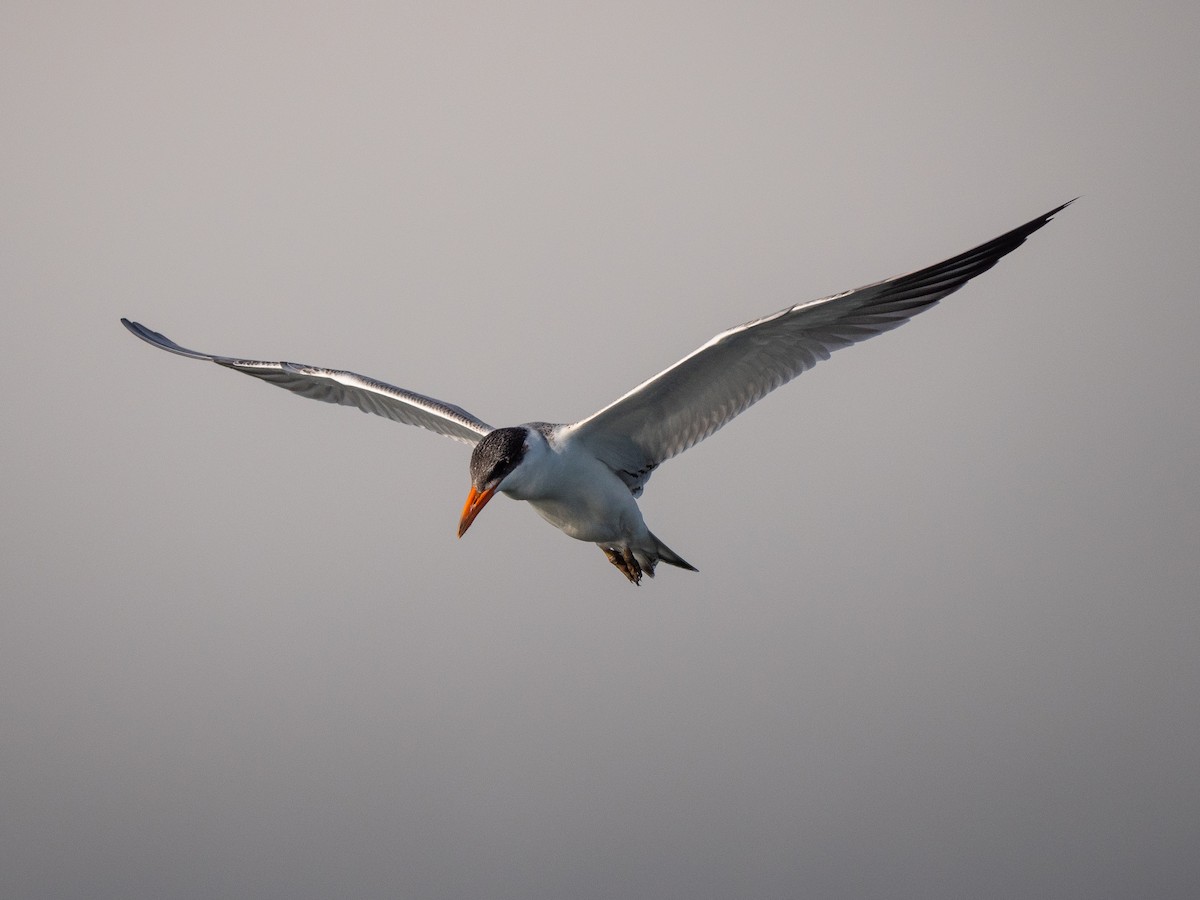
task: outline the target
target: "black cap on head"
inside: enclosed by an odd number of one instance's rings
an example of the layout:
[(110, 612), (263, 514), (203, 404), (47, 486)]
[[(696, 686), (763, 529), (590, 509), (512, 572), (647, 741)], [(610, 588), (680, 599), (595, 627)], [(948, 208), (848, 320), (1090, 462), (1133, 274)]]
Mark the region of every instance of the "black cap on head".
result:
[(472, 453), (470, 464), (470, 473), (472, 484), (479, 490), (493, 488), (519, 464), (526, 451), (527, 428), (522, 427), (506, 427), (491, 431), (476, 445)]

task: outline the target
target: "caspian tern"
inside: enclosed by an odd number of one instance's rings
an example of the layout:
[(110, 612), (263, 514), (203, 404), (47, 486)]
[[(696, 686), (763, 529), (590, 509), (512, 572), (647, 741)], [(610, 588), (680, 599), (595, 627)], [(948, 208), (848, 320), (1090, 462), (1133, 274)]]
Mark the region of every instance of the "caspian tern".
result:
[(757, 401), (838, 350), (901, 325), (996, 264), (1069, 204), (1064, 204), (1003, 235), (935, 265), (849, 291), (795, 305), (721, 333), (700, 348), (599, 411), (573, 424), (532, 423), (495, 429), (459, 407), (347, 371), (290, 363), (240, 359), (191, 351), (137, 323), (120, 319), (133, 334), (161, 349), (235, 369), (310, 398), (350, 406), (406, 424), (419, 426), (473, 446), (470, 464), (471, 487), (457, 528), (460, 538), (496, 493), (529, 502), (542, 517), (572, 538), (597, 544), (612, 563), (635, 585), (660, 562), (697, 571), (647, 529), (636, 501), (656, 467), (706, 438)]

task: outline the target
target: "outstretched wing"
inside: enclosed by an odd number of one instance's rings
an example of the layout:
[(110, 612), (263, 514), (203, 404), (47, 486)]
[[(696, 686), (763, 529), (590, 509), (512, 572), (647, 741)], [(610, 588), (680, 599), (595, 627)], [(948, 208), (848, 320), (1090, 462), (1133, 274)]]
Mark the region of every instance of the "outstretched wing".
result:
[(699, 349), (593, 415), (562, 430), (562, 439), (578, 441), (616, 471), (637, 495), (655, 467), (706, 438), (757, 401), (838, 350), (897, 327), (995, 265), (1069, 204), (1064, 204), (1014, 230), (941, 263), (857, 289), (790, 307), (719, 334)]
[(207, 360), (266, 381), (305, 397), (355, 407), (364, 412), (376, 414), (404, 424), (418, 426), (468, 444), (474, 444), (492, 430), (490, 426), (459, 407), (347, 371), (329, 369), (287, 362), (272, 362), (238, 359), (189, 350), (138, 323), (122, 318), (121, 323), (137, 337), (161, 349), (194, 359)]

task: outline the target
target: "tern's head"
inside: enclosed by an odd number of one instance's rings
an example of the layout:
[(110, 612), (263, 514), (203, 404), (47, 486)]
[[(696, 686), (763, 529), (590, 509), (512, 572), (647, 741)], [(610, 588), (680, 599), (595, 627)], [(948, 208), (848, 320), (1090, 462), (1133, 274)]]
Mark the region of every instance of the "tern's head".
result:
[(530, 430), (525, 427), (506, 427), (491, 431), (475, 447), (472, 453), (470, 464), (471, 488), (461, 516), (458, 534), (460, 538), (464, 534), (481, 510), (500, 488), (504, 480), (522, 461), (529, 447)]

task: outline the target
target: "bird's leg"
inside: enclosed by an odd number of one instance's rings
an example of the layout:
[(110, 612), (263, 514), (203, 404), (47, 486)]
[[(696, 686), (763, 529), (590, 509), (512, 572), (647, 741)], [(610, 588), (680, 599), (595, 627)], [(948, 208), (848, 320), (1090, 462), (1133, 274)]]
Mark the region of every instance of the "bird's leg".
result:
[(601, 548), (611, 563), (634, 585), (639, 585), (642, 575), (642, 569), (629, 548), (619, 549), (601, 545)]

